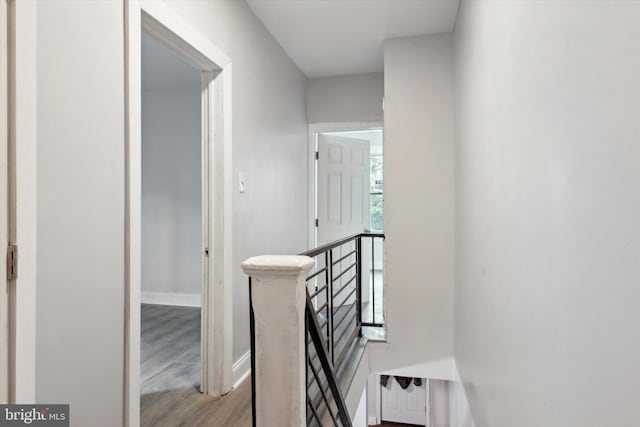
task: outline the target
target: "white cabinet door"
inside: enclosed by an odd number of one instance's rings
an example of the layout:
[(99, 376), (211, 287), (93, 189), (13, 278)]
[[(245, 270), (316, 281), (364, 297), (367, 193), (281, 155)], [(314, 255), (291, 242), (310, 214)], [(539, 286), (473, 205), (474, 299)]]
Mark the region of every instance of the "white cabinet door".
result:
[(421, 385), (417, 386), (411, 383), (407, 389), (402, 389), (394, 377), (390, 377), (386, 386), (381, 386), (381, 417), (383, 421), (412, 424), (426, 426), (426, 380), (423, 380)]

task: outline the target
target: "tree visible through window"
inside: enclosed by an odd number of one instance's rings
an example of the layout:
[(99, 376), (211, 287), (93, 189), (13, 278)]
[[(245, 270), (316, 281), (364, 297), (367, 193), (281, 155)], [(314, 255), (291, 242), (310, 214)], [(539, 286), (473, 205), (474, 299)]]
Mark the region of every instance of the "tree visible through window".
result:
[(374, 156), (371, 156), (370, 163), (370, 230), (381, 231), (384, 229), (383, 213), (383, 157), (378, 155)]

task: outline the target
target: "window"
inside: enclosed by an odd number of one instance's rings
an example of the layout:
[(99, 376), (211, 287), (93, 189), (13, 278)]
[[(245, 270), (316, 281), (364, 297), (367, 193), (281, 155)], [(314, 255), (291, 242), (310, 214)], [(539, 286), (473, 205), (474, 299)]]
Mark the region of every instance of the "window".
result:
[(376, 231), (382, 231), (384, 228), (383, 213), (383, 159), (382, 155), (372, 155), (370, 159), (370, 229)]

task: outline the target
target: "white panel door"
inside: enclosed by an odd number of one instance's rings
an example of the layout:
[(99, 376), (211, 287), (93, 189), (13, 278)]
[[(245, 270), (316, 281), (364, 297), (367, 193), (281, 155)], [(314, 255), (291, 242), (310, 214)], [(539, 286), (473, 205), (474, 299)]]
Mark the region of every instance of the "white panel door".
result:
[(327, 134), (318, 134), (318, 141), (318, 225), (317, 244), (322, 245), (365, 230), (369, 224), (369, 184), (370, 152), (369, 141)]
[(403, 389), (393, 377), (390, 377), (386, 386), (381, 386), (381, 417), (383, 421), (411, 424), (425, 426), (427, 421), (426, 394), (426, 380), (423, 379), (422, 385), (417, 386), (411, 383), (407, 389)]
[[(318, 211), (317, 246), (322, 245), (366, 230), (369, 225), (370, 148), (369, 141), (328, 134), (318, 134), (318, 178), (317, 183)], [(356, 282), (352, 280), (355, 275), (355, 269), (345, 274), (333, 284), (334, 289), (338, 289)], [(355, 241), (339, 247), (332, 251), (333, 260), (338, 259), (355, 249)], [(355, 256), (350, 256), (333, 267), (333, 274), (338, 275), (355, 262)], [(345, 300), (336, 303), (349, 305), (355, 303), (355, 293)], [(368, 274), (363, 274), (362, 283), (363, 288), (368, 288)], [(350, 290), (345, 290), (344, 295), (350, 294)], [(367, 267), (363, 263), (363, 272)]]

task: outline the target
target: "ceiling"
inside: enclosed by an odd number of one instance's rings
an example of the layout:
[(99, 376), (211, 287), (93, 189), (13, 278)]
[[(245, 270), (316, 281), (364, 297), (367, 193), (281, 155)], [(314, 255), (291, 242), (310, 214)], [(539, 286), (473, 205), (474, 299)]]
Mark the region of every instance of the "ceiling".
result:
[(154, 39), (146, 34), (142, 33), (141, 53), (142, 61), (142, 89), (182, 87), (201, 87), (201, 72), (197, 70)]
[(247, 0), (250, 7), (301, 70), (309, 77), (347, 75), (383, 71), (383, 44), (385, 39), (453, 31), (459, 0)]

